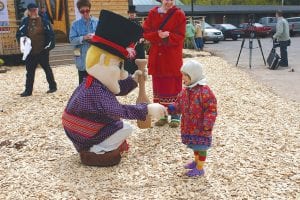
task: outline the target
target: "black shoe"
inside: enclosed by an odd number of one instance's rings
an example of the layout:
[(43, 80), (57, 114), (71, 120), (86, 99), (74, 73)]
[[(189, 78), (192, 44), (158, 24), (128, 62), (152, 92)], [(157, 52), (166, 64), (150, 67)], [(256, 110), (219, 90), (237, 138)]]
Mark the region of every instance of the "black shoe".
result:
[(53, 93), (58, 90), (56, 89), (58, 88), (52, 88), (54, 89), (50, 89), (46, 92), (49, 93)]
[(288, 64), (284, 62), (279, 62), (279, 66), (282, 67), (288, 67)]
[(22, 97), (25, 97), (33, 95), (32, 94), (28, 92), (25, 91), (19, 95)]

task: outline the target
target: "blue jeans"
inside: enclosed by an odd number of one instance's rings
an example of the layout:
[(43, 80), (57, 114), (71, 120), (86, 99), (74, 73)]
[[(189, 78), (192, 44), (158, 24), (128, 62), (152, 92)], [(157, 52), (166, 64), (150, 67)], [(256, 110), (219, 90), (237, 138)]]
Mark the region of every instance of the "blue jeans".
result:
[(197, 48), (202, 49), (204, 46), (203, 39), (200, 37), (196, 38), (195, 39), (195, 40)]
[(281, 59), (279, 64), (281, 65), (279, 66), (288, 66), (288, 59), (287, 46), (290, 46), (290, 40), (286, 40), (288, 41), (279, 41), (280, 53)]

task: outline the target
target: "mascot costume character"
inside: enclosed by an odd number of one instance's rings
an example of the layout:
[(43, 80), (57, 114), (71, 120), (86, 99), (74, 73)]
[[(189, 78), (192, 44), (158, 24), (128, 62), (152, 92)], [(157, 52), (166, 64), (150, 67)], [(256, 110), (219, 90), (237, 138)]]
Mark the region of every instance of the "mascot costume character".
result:
[(116, 165), (121, 161), (121, 153), (128, 150), (128, 146), (126, 139), (133, 130), (129, 124), (122, 121), (122, 119), (126, 119), (145, 120), (147, 115), (151, 116), (158, 119), (166, 115), (167, 111), (162, 105), (155, 103), (151, 104), (143, 103), (138, 103), (134, 105), (125, 105), (118, 102), (116, 95), (126, 95), (138, 86), (137, 81), (143, 72), (137, 70), (131, 77), (124, 69), (124, 59), (133, 58), (135, 54), (134, 48), (128, 47), (137, 42), (142, 32), (142, 28), (129, 20), (112, 12), (106, 10), (102, 10), (99, 17), (99, 21), (94, 37), (90, 40), (91, 45), (87, 53), (86, 62), (87, 71), (89, 75), (84, 80), (75, 90), (69, 100), (62, 116), (62, 123), (67, 136), (71, 140), (79, 154), (82, 163), (91, 166), (100, 166), (104, 167)]

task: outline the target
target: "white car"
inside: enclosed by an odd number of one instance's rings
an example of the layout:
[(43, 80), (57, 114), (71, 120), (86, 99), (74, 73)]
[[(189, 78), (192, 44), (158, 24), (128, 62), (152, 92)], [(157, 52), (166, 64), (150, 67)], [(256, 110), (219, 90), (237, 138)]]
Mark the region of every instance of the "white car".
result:
[(204, 42), (207, 41), (213, 41), (214, 43), (218, 43), (219, 41), (224, 39), (224, 35), (223, 34), (220, 30), (216, 29), (209, 24), (205, 22), (205, 27), (203, 37)]
[(286, 18), (287, 22), (288, 21), (290, 29), (290, 34), (291, 36), (295, 36), (298, 33), (300, 33), (300, 17), (292, 17), (290, 18)]

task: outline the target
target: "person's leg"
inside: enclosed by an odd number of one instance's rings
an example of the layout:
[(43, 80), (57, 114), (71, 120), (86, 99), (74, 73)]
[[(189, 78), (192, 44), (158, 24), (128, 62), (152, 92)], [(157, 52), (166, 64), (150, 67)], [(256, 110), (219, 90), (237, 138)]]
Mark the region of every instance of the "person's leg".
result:
[(195, 168), (197, 164), (196, 163), (197, 159), (196, 161), (196, 154), (197, 156), (196, 151), (192, 151), (194, 152), (194, 160), (185, 165), (184, 166), (185, 169), (194, 169)]
[(88, 74), (87, 71), (80, 71), (78, 70), (79, 81), (79, 85), (82, 83), (84, 78), (87, 77)]
[(49, 52), (47, 51), (43, 51), (38, 55), (39, 57), (39, 62), (44, 71), (45, 72), (47, 81), (49, 85), (49, 91), (48, 89), (47, 93), (51, 93), (56, 91), (57, 89), (57, 85), (54, 78), (54, 75), (49, 63)]
[(280, 46), (280, 53), (281, 55), (280, 66), (285, 67), (289, 66), (288, 65), (287, 49), (287, 41), (281, 41), (279, 42)]
[(199, 38), (195, 38), (195, 41), (197, 48), (200, 48)]
[(204, 47), (204, 45), (203, 38), (201, 38), (203, 37), (199, 38), (199, 46), (201, 47), (199, 47), (202, 51)]
[(190, 40), (192, 44), (194, 49), (197, 50), (198, 50), (197, 46), (195, 42), (195, 38), (193, 37), (191, 37)]
[(190, 167), (194, 167), (185, 174), (190, 177), (198, 176), (202, 176), (204, 175), (204, 171), (203, 166), (204, 166), (207, 154), (207, 150), (201, 150), (197, 151), (194, 151), (195, 159), (195, 163), (190, 165)]
[(171, 115), (171, 120), (169, 125), (171, 128), (175, 128), (179, 127), (180, 123), (180, 115)]
[(28, 55), (28, 56), (25, 62), (26, 68), (26, 79), (25, 90), (21, 95), (22, 97), (29, 96), (32, 94), (34, 81), (35, 75), (35, 71), (38, 63), (37, 58), (37, 57), (32, 55)]
[[(182, 82), (181, 77), (162, 77), (152, 76), (153, 92), (153, 99), (154, 103), (159, 103), (165, 106), (166, 107), (175, 101), (179, 92), (181, 91), (182, 87)], [(156, 126), (162, 126), (168, 123), (167, 117), (164, 117), (155, 123)]]

